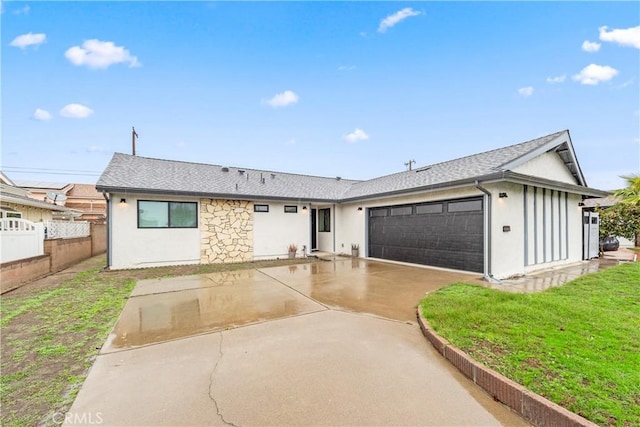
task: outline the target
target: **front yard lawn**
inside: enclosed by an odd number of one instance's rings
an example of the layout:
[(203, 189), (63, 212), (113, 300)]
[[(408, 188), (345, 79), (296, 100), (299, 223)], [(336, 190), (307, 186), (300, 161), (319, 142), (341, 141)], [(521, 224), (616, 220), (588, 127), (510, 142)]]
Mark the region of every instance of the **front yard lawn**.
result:
[(640, 263), (628, 263), (585, 276), (559, 287), (534, 294), (515, 294), (459, 283), (441, 289), (426, 296), (421, 303), (421, 311), (437, 332), (476, 360), (556, 403), (600, 425), (640, 426)]
[(63, 413), (68, 410), (85, 378), (90, 367), (119, 315), (137, 280), (265, 267), (271, 266), (315, 262), (311, 259), (260, 261), (246, 263), (178, 266), (108, 272), (103, 270), (105, 263), (104, 257), (96, 257), (79, 264), (83, 271), (70, 278), (56, 275), (24, 286), (1, 297), (0, 314), (1, 352), (0, 402), (1, 406), (0, 425), (9, 426), (59, 425), (54, 421), (61, 418), (56, 412)]

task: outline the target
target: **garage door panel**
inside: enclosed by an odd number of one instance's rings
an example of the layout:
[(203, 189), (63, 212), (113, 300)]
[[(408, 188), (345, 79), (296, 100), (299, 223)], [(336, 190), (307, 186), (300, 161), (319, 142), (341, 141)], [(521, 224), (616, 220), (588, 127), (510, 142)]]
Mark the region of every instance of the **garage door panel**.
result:
[(482, 198), (443, 201), (437, 209), (423, 205), (408, 205), (392, 207), (385, 207), (386, 213), (395, 212), (412, 212), (412, 215), (393, 215), (383, 216), (385, 212), (370, 212), (369, 221), (369, 256), (378, 258), (464, 270), (482, 272), (484, 259), (483, 252), (484, 239), (483, 210), (474, 210), (482, 207)]

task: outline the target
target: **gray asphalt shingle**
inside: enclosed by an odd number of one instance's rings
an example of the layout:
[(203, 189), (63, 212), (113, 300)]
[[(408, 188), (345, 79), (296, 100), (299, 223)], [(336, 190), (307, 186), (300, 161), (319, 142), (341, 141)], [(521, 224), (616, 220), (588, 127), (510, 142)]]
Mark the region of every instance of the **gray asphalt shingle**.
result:
[(329, 201), (335, 201), (373, 196), (450, 183), (484, 176), (501, 171), (501, 165), (507, 164), (547, 144), (567, 131), (561, 131), (540, 138), (514, 145), (424, 167), (363, 181), (303, 175), (233, 167), (223, 168), (223, 166), (148, 158), (116, 153), (96, 184), (97, 190), (187, 194), (209, 197), (244, 197), (251, 198)]

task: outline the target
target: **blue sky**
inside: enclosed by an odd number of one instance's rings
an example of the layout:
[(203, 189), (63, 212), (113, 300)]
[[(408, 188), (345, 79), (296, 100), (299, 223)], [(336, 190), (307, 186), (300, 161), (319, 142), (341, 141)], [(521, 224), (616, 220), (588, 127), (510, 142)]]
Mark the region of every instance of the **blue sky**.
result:
[(590, 186), (607, 190), (624, 186), (619, 176), (640, 171), (640, 2), (32, 2), (4, 1), (1, 14), (2, 98), (2, 170), (13, 180), (95, 183), (114, 152), (131, 153), (131, 126), (138, 131), (137, 154), (142, 156), (362, 180), (401, 171), (410, 159), (418, 167), (533, 139), (563, 129), (569, 129), (580, 164)]

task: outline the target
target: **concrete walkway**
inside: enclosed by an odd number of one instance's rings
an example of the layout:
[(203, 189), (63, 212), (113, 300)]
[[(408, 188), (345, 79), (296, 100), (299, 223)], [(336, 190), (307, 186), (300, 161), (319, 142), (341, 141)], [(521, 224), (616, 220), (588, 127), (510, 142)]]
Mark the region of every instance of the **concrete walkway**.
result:
[(102, 425), (417, 425), (526, 425), (525, 422), (471, 383), (445, 361), (423, 337), (415, 320), (416, 304), (425, 293), (457, 280), (476, 281), (475, 275), (357, 259), (344, 259), (335, 261), (139, 282), (68, 414), (68, 420), (100, 419)]

